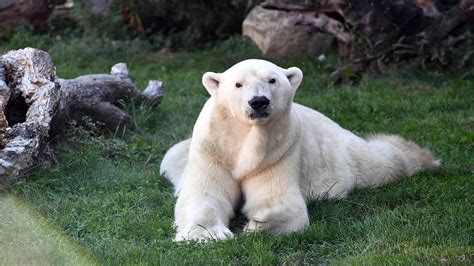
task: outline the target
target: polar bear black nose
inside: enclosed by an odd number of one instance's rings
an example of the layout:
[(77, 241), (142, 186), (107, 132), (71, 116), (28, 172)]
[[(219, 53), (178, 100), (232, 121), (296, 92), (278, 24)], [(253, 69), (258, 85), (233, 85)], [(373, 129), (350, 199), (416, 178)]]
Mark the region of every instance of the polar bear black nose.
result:
[(260, 111), (264, 109), (270, 104), (270, 100), (264, 96), (255, 96), (257, 97), (253, 97), (248, 103), (251, 107), (253, 109), (257, 111)]

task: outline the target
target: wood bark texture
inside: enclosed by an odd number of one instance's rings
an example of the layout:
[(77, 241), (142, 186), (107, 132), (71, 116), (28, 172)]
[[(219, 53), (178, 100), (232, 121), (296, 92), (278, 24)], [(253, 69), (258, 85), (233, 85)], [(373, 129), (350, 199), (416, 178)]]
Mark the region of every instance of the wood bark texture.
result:
[(89, 117), (94, 121), (100, 122), (112, 130), (130, 121), (130, 116), (118, 106), (119, 102), (134, 99), (152, 107), (158, 106), (164, 94), (162, 82), (157, 80), (150, 80), (147, 88), (142, 92), (138, 89), (129, 76), (126, 64), (120, 63), (113, 66), (110, 74), (97, 74), (80, 76), (74, 79), (63, 79), (57, 78), (54, 65), (48, 53), (32, 48), (11, 51), (1, 56), (0, 61), (0, 191), (4, 190), (11, 184), (25, 178), (24, 172), (36, 164), (43, 158), (54, 158), (49, 142), (52, 136), (60, 134), (69, 120), (81, 121), (85, 115)]
[(126, 64), (122, 63), (118, 63), (112, 67), (111, 74), (96, 74), (80, 76), (74, 79), (58, 79), (61, 89), (61, 97), (57, 114), (54, 118), (52, 130), (52, 134), (58, 134), (61, 130), (66, 122), (70, 120), (81, 121), (84, 116), (90, 117), (94, 122), (99, 121), (111, 130), (130, 121), (130, 116), (118, 106), (120, 101), (127, 101), (133, 98), (141, 101), (145, 104), (153, 107), (159, 104), (164, 94), (162, 82), (157, 80), (153, 80), (149, 81), (148, 87), (142, 92), (138, 89), (129, 76)]
[(0, 65), (5, 69), (5, 74), (0, 83), (4, 84), (2, 91), (7, 92), (2, 94), (0, 102), (7, 105), (1, 109), (0, 117), (6, 118), (0, 127), (2, 137), (0, 155), (0, 190), (5, 188), (8, 184), (17, 181), (17, 177), (34, 164), (41, 152), (49, 152), (48, 145), (48, 140), (50, 125), (60, 99), (59, 84), (56, 80), (55, 68), (49, 55), (45, 52), (31, 48), (27, 48), (22, 50), (12, 51), (2, 56), (0, 60)]

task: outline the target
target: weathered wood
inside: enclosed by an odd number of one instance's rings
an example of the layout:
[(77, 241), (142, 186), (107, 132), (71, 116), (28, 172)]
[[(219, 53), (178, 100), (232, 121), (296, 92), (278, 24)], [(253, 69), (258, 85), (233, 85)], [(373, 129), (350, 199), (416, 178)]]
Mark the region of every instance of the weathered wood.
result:
[[(462, 0), (448, 11), (440, 12), (436, 7), (433, 0), (362, 0), (358, 1), (350, 0), (333, 0), (311, 1), (315, 4), (290, 4), (285, 1), (274, 0), (265, 2), (261, 5), (268, 9), (286, 10), (294, 15), (296, 23), (309, 26), (335, 36), (339, 42), (339, 48), (342, 60), (346, 66), (335, 71), (335, 76), (347, 80), (343, 73), (358, 73), (373, 69), (380, 72), (384, 67), (384, 63), (395, 53), (399, 59), (421, 58), (421, 60), (437, 60), (443, 64), (449, 60), (445, 58), (450, 45), (455, 39), (457, 43), (464, 39), (450, 36), (459, 26), (473, 18), (474, 12), (474, 0)], [(352, 71), (343, 71), (348, 65)]]
[(450, 33), (462, 24), (471, 19), (474, 14), (474, 0), (462, 0), (459, 4), (453, 7), (442, 15), (438, 16), (436, 20), (430, 25), (424, 31), (417, 36), (419, 37), (418, 41), (422, 43), (422, 45), (430, 46), (431, 47), (439, 45), (441, 41), (445, 39)]
[(322, 13), (320, 14), (316, 14), (309, 12), (303, 12), (298, 16), (294, 19), (295, 24), (312, 26), (324, 32), (332, 35), (336, 37), (338, 41), (346, 44), (351, 42), (352, 37), (341, 22), (326, 15)]
[[(12, 182), (17, 181), (18, 176), (24, 171), (34, 165), (40, 153), (48, 150), (47, 146), (50, 126), (51, 121), (59, 101), (59, 85), (56, 81), (55, 68), (49, 55), (45, 52), (30, 48), (20, 50), (12, 51), (2, 56), (0, 60), (0, 64), (5, 68), (5, 79), (7, 84), (10, 89), (10, 94), (3, 98), (2, 102), (7, 101), (3, 116), (9, 120), (9, 116), (13, 115), (13, 112), (19, 112), (24, 115), (24, 121), (18, 123), (9, 121), (2, 140), (3, 146), (0, 152), (0, 190)], [(27, 105), (26, 111), (22, 106), (10, 105), (20, 99)]]
[(8, 123), (5, 115), (5, 111), (8, 101), (10, 97), (10, 89), (7, 85), (5, 81), (5, 71), (4, 67), (0, 64), (0, 148), (4, 148), (4, 140), (5, 132), (8, 127)]
[(57, 114), (54, 119), (52, 133), (55, 134), (59, 133), (67, 121), (72, 120), (81, 121), (84, 116), (88, 116), (94, 121), (99, 121), (112, 130), (130, 121), (130, 116), (116, 105), (122, 100), (126, 101), (132, 98), (135, 98), (152, 107), (158, 105), (164, 95), (161, 81), (153, 80), (149, 82), (149, 86), (143, 93), (138, 89), (129, 76), (126, 64), (122, 63), (118, 63), (112, 67), (111, 74), (97, 74), (80, 76), (74, 79), (59, 79), (61, 90), (61, 98)]
[(130, 116), (117, 105), (121, 101), (126, 101), (134, 98), (148, 105), (153, 107), (159, 104), (164, 94), (161, 80), (151, 80), (143, 93), (138, 89), (129, 76), (126, 64), (120, 63), (113, 66), (110, 74), (98, 74), (81, 76), (74, 79), (60, 79), (56, 77), (55, 68), (49, 54), (40, 50), (29, 48), (12, 51), (0, 57), (0, 191), (5, 189), (9, 184), (19, 181), (23, 177), (23, 173), (37, 163), (41, 154), (53, 158), (49, 142), (51, 135), (61, 133), (68, 120), (82, 121), (84, 116), (89, 116), (95, 121), (100, 122), (113, 129), (124, 124), (130, 120)]

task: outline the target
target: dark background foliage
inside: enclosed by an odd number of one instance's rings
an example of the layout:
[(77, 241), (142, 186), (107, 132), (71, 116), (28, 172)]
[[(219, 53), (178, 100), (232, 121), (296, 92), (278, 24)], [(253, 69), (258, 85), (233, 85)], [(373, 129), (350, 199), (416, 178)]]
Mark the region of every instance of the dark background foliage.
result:
[(136, 37), (149, 39), (156, 48), (169, 47), (183, 47), (189, 49), (199, 48), (204, 44), (211, 43), (241, 32), (241, 25), (246, 15), (259, 1), (253, 0), (212, 1), (206, 0), (196, 1), (188, 0), (115, 0), (106, 13), (94, 15), (91, 11), (91, 2), (74, 3), (79, 7), (74, 10), (73, 19), (81, 31), (94, 36), (104, 36), (115, 39), (132, 38)]

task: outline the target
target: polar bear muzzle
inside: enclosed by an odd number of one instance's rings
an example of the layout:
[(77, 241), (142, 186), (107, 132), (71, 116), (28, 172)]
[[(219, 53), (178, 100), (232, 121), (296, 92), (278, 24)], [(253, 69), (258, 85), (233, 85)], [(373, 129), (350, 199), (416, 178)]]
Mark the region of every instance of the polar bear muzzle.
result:
[(248, 113), (249, 117), (251, 120), (264, 119), (270, 116), (270, 99), (264, 96), (255, 96), (249, 101), (248, 102), (249, 107), (250, 105), (250, 109)]
[(253, 97), (248, 103), (253, 110), (258, 111), (262, 111), (267, 108), (270, 103), (270, 101), (267, 97), (263, 96), (255, 96), (257, 97)]

